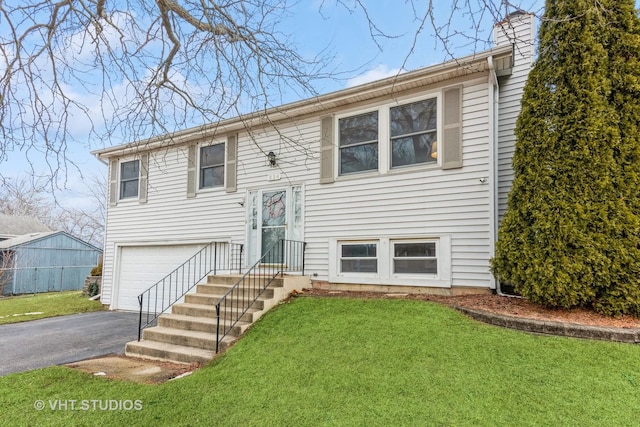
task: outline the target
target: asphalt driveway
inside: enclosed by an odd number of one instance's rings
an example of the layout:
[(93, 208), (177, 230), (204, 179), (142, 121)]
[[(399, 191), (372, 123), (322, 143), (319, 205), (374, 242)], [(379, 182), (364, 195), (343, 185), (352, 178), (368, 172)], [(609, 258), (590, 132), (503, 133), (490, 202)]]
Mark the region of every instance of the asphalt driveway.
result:
[(126, 342), (137, 339), (138, 313), (106, 311), (49, 318), (13, 324), (0, 325), (0, 376), (55, 365), (59, 365), (110, 354), (123, 354)]

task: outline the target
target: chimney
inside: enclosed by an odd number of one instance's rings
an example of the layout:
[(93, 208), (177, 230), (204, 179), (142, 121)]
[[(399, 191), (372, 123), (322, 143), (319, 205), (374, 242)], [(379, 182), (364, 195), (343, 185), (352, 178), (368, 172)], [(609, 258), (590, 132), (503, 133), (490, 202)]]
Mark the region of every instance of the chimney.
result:
[(535, 14), (520, 10), (509, 14), (501, 21), (494, 25), (493, 38), (495, 46), (514, 45), (514, 55), (513, 62), (517, 63), (523, 60), (530, 64), (533, 62), (534, 55), (535, 33)]

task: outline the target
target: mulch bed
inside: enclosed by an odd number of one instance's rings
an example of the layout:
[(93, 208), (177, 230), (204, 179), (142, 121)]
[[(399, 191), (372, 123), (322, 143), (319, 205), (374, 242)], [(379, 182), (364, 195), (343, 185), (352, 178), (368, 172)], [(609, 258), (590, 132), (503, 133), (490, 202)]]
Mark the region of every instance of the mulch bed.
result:
[(478, 310), (515, 317), (564, 322), (594, 326), (621, 328), (640, 328), (640, 319), (633, 316), (612, 317), (599, 314), (589, 310), (576, 308), (569, 310), (548, 308), (531, 303), (524, 299), (517, 297), (501, 296), (493, 294), (464, 295), (450, 296), (414, 294), (396, 294), (377, 292), (335, 291), (312, 288), (304, 290), (302, 294), (329, 297), (336, 296), (360, 298), (379, 298), (396, 299), (400, 298), (418, 300), (430, 301), (453, 307), (460, 307)]

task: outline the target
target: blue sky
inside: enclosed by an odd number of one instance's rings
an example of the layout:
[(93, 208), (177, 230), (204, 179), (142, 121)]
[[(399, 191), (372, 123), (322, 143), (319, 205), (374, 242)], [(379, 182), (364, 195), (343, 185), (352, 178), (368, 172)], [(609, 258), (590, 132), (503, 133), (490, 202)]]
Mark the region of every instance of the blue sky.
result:
[[(451, 58), (434, 37), (431, 23), (427, 23), (415, 42), (415, 52), (409, 56), (413, 40), (420, 23), (415, 21), (410, 6), (401, 0), (364, 0), (369, 14), (382, 30), (398, 37), (372, 39), (366, 20), (362, 12), (351, 13), (333, 0), (303, 0), (291, 8), (291, 15), (282, 21), (282, 31), (292, 34), (299, 47), (299, 51), (305, 56), (313, 57), (326, 48), (336, 57), (331, 67), (339, 71), (336, 79), (320, 82), (317, 86), (318, 93), (325, 93), (395, 74), (403, 67), (408, 70), (441, 62)], [(77, 122), (76, 137), (85, 142), (74, 145), (70, 150), (70, 158), (81, 170), (89, 175), (106, 171), (106, 167), (90, 154), (91, 150), (104, 148), (83, 137), (83, 126)], [(83, 178), (75, 169), (69, 168), (66, 182), (59, 182), (67, 189), (57, 192), (58, 199), (65, 205), (81, 206), (86, 202), (82, 196), (85, 192)], [(14, 178), (29, 173), (31, 168), (25, 159), (25, 153), (17, 151), (10, 154), (8, 161), (0, 164), (2, 176)], [(459, 37), (453, 46), (453, 52), (457, 57), (488, 48), (486, 44), (472, 44)], [(474, 33), (471, 17), (460, 14), (452, 24), (450, 29), (469, 34)], [(440, 24), (445, 22), (450, 13), (451, 2), (434, 2), (436, 16)], [(520, 8), (539, 14), (544, 0), (523, 0), (519, 2)], [(486, 14), (479, 26), (486, 31), (480, 37), (488, 40), (491, 34), (492, 18)], [(429, 2), (425, 0), (413, 0), (417, 7), (426, 7)], [(353, 4), (355, 0), (343, 0), (347, 4)], [(90, 105), (92, 100), (87, 97), (87, 101)]]

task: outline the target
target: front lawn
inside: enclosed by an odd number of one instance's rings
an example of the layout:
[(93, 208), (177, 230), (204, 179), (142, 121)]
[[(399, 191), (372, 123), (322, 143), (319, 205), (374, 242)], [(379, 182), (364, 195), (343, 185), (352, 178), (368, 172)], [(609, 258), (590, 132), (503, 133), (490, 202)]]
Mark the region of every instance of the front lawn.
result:
[(637, 422), (640, 403), (640, 346), (532, 335), (477, 323), (446, 307), (422, 301), (300, 297), (277, 308), (261, 319), (238, 344), (217, 360), (188, 377), (160, 385), (144, 385), (104, 379), (59, 366), (0, 378), (0, 401), (4, 425), (159, 425), (278, 426), (355, 425), (378, 426), (419, 425), (489, 426), (538, 425), (630, 425)]
[(82, 296), (82, 291), (67, 291), (65, 292), (55, 292), (32, 295), (25, 295), (0, 298), (0, 325), (4, 324), (21, 322), (36, 319), (103, 310), (100, 301), (91, 301), (86, 297)]

